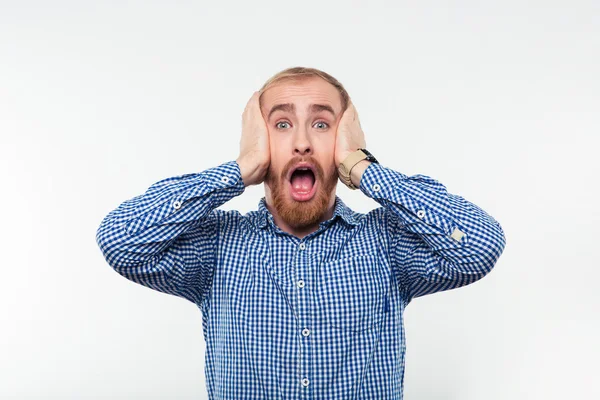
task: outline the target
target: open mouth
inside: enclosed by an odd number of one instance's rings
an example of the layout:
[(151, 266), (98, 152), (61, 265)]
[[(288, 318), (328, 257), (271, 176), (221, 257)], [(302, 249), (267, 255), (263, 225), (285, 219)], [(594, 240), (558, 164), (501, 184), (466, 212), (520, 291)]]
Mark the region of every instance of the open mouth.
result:
[(316, 178), (313, 167), (307, 164), (305, 165), (299, 165), (295, 167), (289, 177), (289, 181), (291, 188), (291, 195), (294, 200), (301, 201), (310, 200), (314, 195), (317, 184)]

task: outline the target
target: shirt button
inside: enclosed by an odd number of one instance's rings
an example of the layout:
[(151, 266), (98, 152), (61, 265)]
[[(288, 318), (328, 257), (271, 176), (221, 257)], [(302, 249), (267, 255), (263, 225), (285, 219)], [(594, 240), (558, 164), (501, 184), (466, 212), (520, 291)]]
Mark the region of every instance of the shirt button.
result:
[(378, 184), (374, 184), (373, 186), (373, 190), (376, 192), (380, 191), (380, 186)]
[(309, 336), (310, 332), (311, 331), (307, 328), (306, 328), (302, 330), (302, 335), (306, 337), (307, 336)]
[(304, 250), (306, 247), (304, 243), (300, 243), (299, 248), (300, 250)]
[(309, 381), (308, 378), (303, 378), (301, 382), (304, 387), (307, 387), (309, 385)]
[(227, 183), (229, 182), (229, 178), (227, 176), (223, 176), (221, 179), (221, 180), (223, 183)]
[(299, 288), (303, 288), (305, 286), (305, 282), (303, 280), (299, 280), (297, 283), (297, 285)]
[(423, 210), (418, 210), (417, 215), (421, 220), (424, 217), (425, 213)]
[(455, 240), (459, 242), (460, 242), (463, 236), (465, 236), (465, 233), (455, 227), (451, 235), (450, 236)]
[(181, 202), (178, 200), (176, 201), (174, 201), (173, 204), (174, 209), (179, 210), (181, 206)]

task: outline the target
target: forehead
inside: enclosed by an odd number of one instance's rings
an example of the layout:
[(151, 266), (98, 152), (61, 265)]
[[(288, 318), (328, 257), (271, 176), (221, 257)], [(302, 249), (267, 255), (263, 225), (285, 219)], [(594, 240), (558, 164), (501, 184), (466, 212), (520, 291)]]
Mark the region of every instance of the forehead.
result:
[(333, 85), (318, 77), (312, 77), (297, 81), (284, 81), (270, 87), (262, 93), (261, 100), (261, 110), (266, 116), (274, 105), (280, 104), (291, 103), (296, 105), (297, 112), (301, 113), (305, 111), (310, 104), (323, 104), (331, 106), (334, 110), (336, 115), (340, 113), (342, 105), (340, 93)]

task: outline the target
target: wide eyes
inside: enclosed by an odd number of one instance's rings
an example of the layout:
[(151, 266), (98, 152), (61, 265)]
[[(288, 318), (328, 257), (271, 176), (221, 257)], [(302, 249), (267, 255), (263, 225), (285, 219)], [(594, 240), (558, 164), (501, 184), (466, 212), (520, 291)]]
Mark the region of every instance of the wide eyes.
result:
[(285, 129), (285, 127), (282, 127), (282, 123), (284, 125), (289, 125), (289, 123), (284, 121), (282, 121), (275, 124), (276, 128), (281, 129)]
[[(277, 129), (286, 129), (290, 126), (289, 122), (285, 121), (281, 121), (275, 124), (275, 125)], [(318, 129), (325, 129), (329, 127), (328, 123), (321, 121), (319, 121), (312, 125)], [(287, 125), (288, 127), (285, 126)]]

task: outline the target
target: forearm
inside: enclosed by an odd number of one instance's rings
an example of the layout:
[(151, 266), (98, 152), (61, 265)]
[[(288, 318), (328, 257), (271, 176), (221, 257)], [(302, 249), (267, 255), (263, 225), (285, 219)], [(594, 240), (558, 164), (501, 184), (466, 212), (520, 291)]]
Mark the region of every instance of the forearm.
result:
[(261, 183), (264, 178), (265, 173), (269, 166), (269, 164), (260, 163), (255, 160), (251, 157), (239, 157), (235, 160), (240, 170), (242, 180), (245, 187)]
[(107, 215), (101, 223), (96, 234), (96, 240), (107, 262), (116, 269), (136, 267), (150, 260), (162, 251), (178, 237), (206, 218), (210, 212), (233, 197), (242, 193), (244, 189), (238, 165), (232, 161), (199, 173), (192, 173), (164, 179), (154, 184), (143, 194), (125, 201)]
[(352, 183), (358, 188), (360, 187), (360, 182), (363, 174), (368, 167), (371, 163), (371, 162), (366, 160), (362, 160), (356, 164), (351, 170), (350, 175)]
[(462, 268), (466, 272), (480, 276), (490, 270), (502, 252), (505, 245), (504, 232), (496, 220), (480, 208), (460, 196), (448, 193), (444, 185), (434, 179), (424, 175), (408, 176), (380, 165), (369, 163), (356, 172), (360, 188), (364, 193), (391, 211), (401, 228), (418, 236), (433, 254), (443, 258), (455, 268)]

